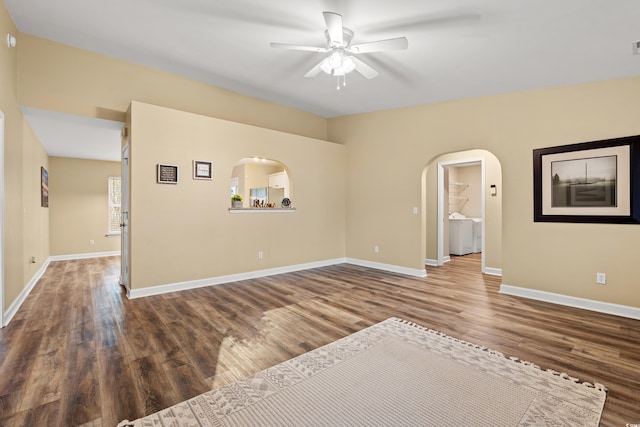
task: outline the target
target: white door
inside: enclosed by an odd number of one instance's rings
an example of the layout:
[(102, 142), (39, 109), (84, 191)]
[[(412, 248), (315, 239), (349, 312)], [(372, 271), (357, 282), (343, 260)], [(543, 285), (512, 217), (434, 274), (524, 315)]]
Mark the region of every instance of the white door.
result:
[(130, 296), (130, 283), (129, 260), (129, 222), (130, 200), (130, 185), (129, 142), (124, 145), (122, 152), (122, 164), (121, 201), (122, 212), (121, 233), (121, 268), (120, 283), (124, 286), (127, 291), (127, 296)]

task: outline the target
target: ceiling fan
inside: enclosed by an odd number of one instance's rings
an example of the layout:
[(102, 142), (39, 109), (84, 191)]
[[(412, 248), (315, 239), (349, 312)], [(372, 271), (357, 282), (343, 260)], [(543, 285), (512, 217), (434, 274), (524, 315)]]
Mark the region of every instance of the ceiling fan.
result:
[(270, 43), (271, 48), (308, 51), (329, 54), (303, 76), (308, 78), (315, 77), (322, 71), (330, 75), (338, 77), (338, 91), (340, 87), (340, 77), (342, 77), (342, 84), (346, 87), (346, 75), (354, 70), (358, 72), (368, 79), (374, 78), (380, 74), (373, 68), (355, 56), (356, 54), (394, 50), (400, 50), (407, 49), (409, 43), (405, 37), (401, 37), (359, 44), (351, 45), (354, 34), (352, 30), (343, 26), (342, 17), (339, 13), (323, 12), (326, 25), (325, 35), (327, 42), (327, 47), (306, 46), (278, 43)]

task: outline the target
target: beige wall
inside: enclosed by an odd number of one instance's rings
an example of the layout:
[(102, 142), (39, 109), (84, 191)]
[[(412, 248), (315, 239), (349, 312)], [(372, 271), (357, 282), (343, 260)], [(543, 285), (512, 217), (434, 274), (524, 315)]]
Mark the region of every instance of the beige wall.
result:
[(19, 104), (25, 106), (111, 120), (124, 121), (125, 112), (131, 100), (136, 100), (229, 120), (326, 140), (326, 119), (306, 112), (242, 95), (192, 80), (61, 44), (26, 34), (20, 34), (20, 52), (19, 63), (20, 81)]
[(462, 191), (458, 191), (459, 196), (464, 199), (450, 200), (450, 211), (453, 212), (457, 211), (469, 218), (478, 218), (482, 217), (482, 194), (483, 196), (482, 185), (481, 166), (479, 165), (461, 167), (455, 166), (450, 167), (450, 180), (463, 184), (467, 187)]
[[(48, 209), (40, 207), (40, 166), (47, 166), (47, 157), (41, 145), (24, 119), (18, 107), (17, 97), (18, 89), (18, 53), (20, 49), (20, 37), (3, 3), (0, 3), (0, 33), (4, 39), (8, 33), (18, 37), (18, 47), (10, 49), (5, 42), (0, 46), (0, 109), (4, 115), (4, 185), (4, 269), (3, 273), (4, 285), (4, 309), (9, 308), (25, 288), (37, 270), (42, 267), (49, 254), (48, 225)], [(32, 255), (36, 260), (35, 264), (30, 262)]]
[[(480, 98), (329, 119), (329, 139), (346, 144), (348, 161), (347, 190), (347, 256), (367, 259), (418, 268), (422, 266), (420, 241), (421, 223), (417, 215), (411, 215), (411, 206), (420, 206), (421, 172), (430, 161), (441, 154), (482, 147), (495, 154), (502, 165), (502, 188), (498, 188), (503, 200), (502, 221), (502, 271), (505, 284), (607, 302), (640, 307), (640, 293), (637, 286), (640, 266), (635, 260), (640, 236), (640, 225), (541, 223), (533, 223), (533, 184), (532, 149), (630, 135), (640, 134), (640, 77)], [(595, 283), (595, 272), (606, 272), (608, 281), (604, 287)], [(375, 242), (382, 246), (376, 257), (371, 248)]]
[[(345, 257), (345, 146), (142, 103), (134, 101), (131, 106), (131, 209), (130, 222), (131, 244), (131, 289), (195, 280)], [(296, 189), (292, 202), (296, 213), (230, 214), (229, 181), (234, 167), (241, 158), (254, 156), (279, 160), (286, 165)], [(158, 162), (179, 165), (180, 182), (176, 185), (156, 184), (155, 169)], [(213, 181), (193, 180), (191, 176), (192, 159), (211, 160), (214, 166)], [(258, 260), (258, 251), (264, 251), (264, 259)]]
[[(41, 166), (49, 171), (49, 157), (25, 120), (23, 126), (23, 239), (23, 253), (22, 260), (24, 264), (24, 280), (30, 280), (37, 272), (50, 253), (50, 212), (49, 208), (41, 206)], [(32, 258), (35, 258), (35, 262), (31, 262)]]
[[(101, 161), (55, 157), (51, 157), (49, 163), (50, 200), (51, 246), (51, 255), (64, 255), (120, 251), (120, 237), (106, 237), (108, 229), (108, 176), (121, 176), (120, 162)], [(90, 244), (91, 239), (95, 244)]]

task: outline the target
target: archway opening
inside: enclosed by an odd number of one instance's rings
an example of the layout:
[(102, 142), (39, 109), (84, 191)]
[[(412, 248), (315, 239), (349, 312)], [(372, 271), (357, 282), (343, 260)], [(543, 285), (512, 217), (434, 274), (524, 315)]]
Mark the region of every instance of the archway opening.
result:
[(247, 157), (239, 160), (232, 171), (230, 183), (230, 190), (232, 201), (232, 208), (239, 209), (266, 208), (275, 208), (290, 207), (292, 196), (292, 184), (288, 168), (283, 163), (276, 160), (257, 157)]
[(500, 163), (496, 156), (486, 150), (476, 149), (439, 155), (432, 159), (424, 169), (422, 187), (424, 217), (422, 222), (425, 263), (428, 267), (442, 266), (450, 259), (451, 255), (462, 256), (469, 254), (480, 254), (482, 273), (501, 275), (502, 253), (502, 173)]

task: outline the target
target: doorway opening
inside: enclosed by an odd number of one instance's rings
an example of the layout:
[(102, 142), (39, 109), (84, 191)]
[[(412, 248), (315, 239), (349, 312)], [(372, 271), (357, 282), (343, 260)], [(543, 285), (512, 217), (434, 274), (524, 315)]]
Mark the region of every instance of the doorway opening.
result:
[(453, 256), (472, 256), (480, 259), (482, 273), (497, 275), (501, 275), (502, 249), (502, 208), (501, 193), (502, 175), (500, 162), (491, 152), (481, 149), (474, 149), (465, 151), (443, 154), (433, 158), (423, 171), (423, 209), (425, 213), (422, 219), (425, 262), (426, 266), (436, 267), (444, 265)]
[(481, 268), (484, 273), (486, 267), (485, 254), (485, 219), (486, 215), (485, 204), (485, 158), (472, 158), (468, 159), (438, 162), (438, 265), (443, 265), (452, 255), (459, 256), (475, 253), (481, 253)]

